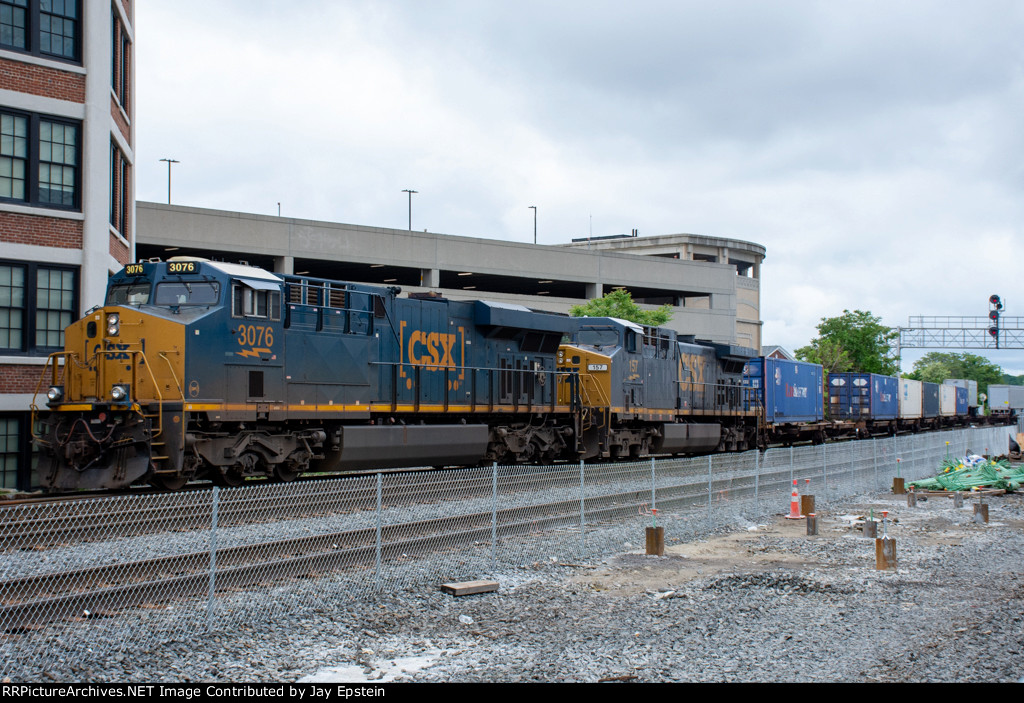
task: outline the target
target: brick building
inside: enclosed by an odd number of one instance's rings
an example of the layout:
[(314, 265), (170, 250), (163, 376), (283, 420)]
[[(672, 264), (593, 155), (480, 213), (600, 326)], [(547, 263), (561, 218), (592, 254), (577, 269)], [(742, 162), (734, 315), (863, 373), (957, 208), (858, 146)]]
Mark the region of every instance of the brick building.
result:
[(48, 354), (62, 349), (64, 327), (102, 301), (108, 274), (134, 258), (134, 55), (133, 0), (0, 0), (0, 488), (27, 488), (35, 482), (31, 476), (32, 457), (29, 407)]

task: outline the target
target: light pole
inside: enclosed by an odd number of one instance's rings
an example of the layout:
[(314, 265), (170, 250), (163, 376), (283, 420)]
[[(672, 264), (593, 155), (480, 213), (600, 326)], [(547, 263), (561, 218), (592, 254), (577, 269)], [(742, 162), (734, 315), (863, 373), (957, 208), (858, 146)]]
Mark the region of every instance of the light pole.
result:
[(408, 211), (409, 223), (408, 228), (411, 232), (411, 198), (412, 194), (418, 193), (418, 191), (407, 189), (403, 189), (403, 192), (409, 193), (408, 198), (409, 202)]
[(528, 209), (532, 209), (534, 212), (534, 244), (537, 244), (537, 206), (528, 206)]
[(172, 203), (171, 202), (171, 165), (174, 163), (180, 163), (180, 161), (168, 158), (164, 158), (159, 161), (167, 162), (168, 168), (168, 204)]

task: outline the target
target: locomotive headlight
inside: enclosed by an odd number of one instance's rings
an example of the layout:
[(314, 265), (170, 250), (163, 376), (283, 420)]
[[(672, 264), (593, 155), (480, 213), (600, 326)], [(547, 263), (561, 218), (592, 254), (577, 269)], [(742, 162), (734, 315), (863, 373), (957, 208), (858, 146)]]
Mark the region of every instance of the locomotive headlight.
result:
[(63, 386), (53, 386), (48, 389), (47, 393), (48, 403), (54, 403), (59, 402), (63, 397)]
[(112, 386), (110, 394), (114, 402), (120, 403), (127, 399), (128, 395), (128, 389), (126, 385), (119, 384)]
[(118, 313), (110, 313), (107, 317), (107, 336), (119, 336), (120, 319)]

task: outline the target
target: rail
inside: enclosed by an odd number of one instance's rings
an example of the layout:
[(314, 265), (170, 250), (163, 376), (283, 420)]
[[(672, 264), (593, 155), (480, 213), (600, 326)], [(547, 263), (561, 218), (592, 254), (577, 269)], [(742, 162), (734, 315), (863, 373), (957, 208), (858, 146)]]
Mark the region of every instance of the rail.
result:
[[(1016, 428), (987, 428), (741, 453), (599, 465), (569, 464), (546, 467), (486, 467), (429, 473), (381, 474), (299, 484), (264, 485), (167, 495), (133, 495), (66, 503), (0, 508), (0, 677), (32, 681), (42, 668), (55, 680), (72, 680), (117, 656), (125, 661), (125, 678), (136, 676), (130, 661), (173, 650), (200, 655), (175, 659), (175, 677), (208, 680), (207, 652), (224, 650), (226, 638), (249, 642), (265, 626), (293, 620), (304, 627), (356, 599), (374, 599), (379, 593), (429, 588), (439, 583), (499, 577), (504, 583), (536, 578), (538, 570), (590, 563), (614, 554), (651, 524), (646, 508), (658, 508), (657, 521), (673, 539), (697, 539), (723, 526), (760, 520), (787, 507), (794, 478), (823, 501), (889, 489), (894, 476), (910, 480), (933, 475), (948, 453), (1001, 451)], [(96, 521), (106, 522), (103, 535), (92, 529)]]

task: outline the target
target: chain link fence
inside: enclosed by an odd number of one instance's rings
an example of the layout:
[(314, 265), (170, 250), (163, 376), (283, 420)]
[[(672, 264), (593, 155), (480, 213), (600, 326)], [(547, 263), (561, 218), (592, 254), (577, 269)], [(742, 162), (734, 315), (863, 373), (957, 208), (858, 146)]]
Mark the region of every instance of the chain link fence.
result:
[(200, 633), (245, 631), (268, 619), (295, 619), (387, 590), (436, 588), (438, 584), (492, 577), (507, 585), (526, 578), (521, 574), (556, 564), (580, 564), (640, 546), (644, 527), (656, 523), (674, 540), (687, 541), (728, 525), (750, 523), (788, 510), (793, 481), (823, 504), (843, 497), (889, 489), (895, 475), (911, 480), (936, 474), (941, 459), (970, 452), (1002, 454), (1016, 429), (1001, 426), (735, 454), (611, 464), (476, 468), (435, 472), (390, 473), (296, 483), (44, 503), (0, 508), (0, 675), (19, 681), (42, 669), (58, 681), (88, 679), (88, 661), (130, 661), (158, 648), (177, 646)]

